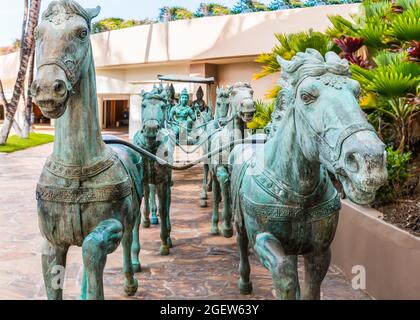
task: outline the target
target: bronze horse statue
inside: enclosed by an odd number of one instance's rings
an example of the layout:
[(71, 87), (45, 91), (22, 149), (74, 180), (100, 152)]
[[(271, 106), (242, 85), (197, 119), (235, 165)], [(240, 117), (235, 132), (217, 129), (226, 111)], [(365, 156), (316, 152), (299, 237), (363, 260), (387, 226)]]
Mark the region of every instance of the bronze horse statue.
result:
[(60, 267), (65, 268), (68, 249), (71, 245), (82, 246), (84, 271), (81, 297), (89, 299), (104, 299), (103, 272), (108, 254), (112, 253), (122, 241), (123, 253), (123, 270), (125, 277), (124, 290), (129, 295), (134, 295), (138, 286), (137, 281), (134, 277), (133, 264), (139, 266), (138, 256), (140, 248), (137, 231), (133, 233), (135, 222), (139, 217), (143, 186), (142, 169), (142, 160), (138, 153), (123, 145), (106, 146), (101, 136), (98, 119), (95, 70), (90, 40), (91, 20), (99, 14), (100, 7), (93, 9), (85, 9), (73, 0), (52, 1), (42, 16), (42, 20), (36, 31), (37, 73), (31, 88), (31, 94), (45, 116), (52, 119), (56, 119), (54, 149), (52, 154), (46, 162), (38, 183), (36, 193), (40, 229), (44, 239), (42, 254), (42, 266), (47, 295), (49, 299), (62, 299), (62, 283), (57, 285), (54, 280)]
[[(197, 111), (197, 117), (196, 126), (198, 129), (193, 133), (197, 135), (196, 141), (199, 141), (203, 154), (207, 154), (210, 150), (210, 143), (211, 137), (225, 125), (228, 121), (229, 101), (229, 97), (232, 87), (222, 88), (224, 87), (216, 87), (216, 105), (214, 118), (211, 118), (210, 110), (202, 116), (200, 110)], [(200, 194), (200, 207), (207, 207), (208, 192), (212, 192), (212, 176), (210, 173), (210, 161), (205, 161), (203, 165), (203, 175), (202, 186)]]
[[(169, 130), (165, 129), (165, 116), (167, 107), (167, 103), (165, 93), (155, 88), (150, 92), (143, 92), (141, 108), (142, 116), (142, 128), (134, 136), (133, 141), (134, 145), (139, 146), (169, 163), (173, 163), (174, 143), (169, 137), (173, 133)], [(169, 254), (169, 248), (173, 246), (170, 236), (171, 229), (170, 214), (172, 176), (171, 169), (144, 156), (143, 163), (144, 207), (142, 221), (143, 227), (148, 228), (150, 225), (150, 203), (155, 205), (155, 190), (158, 197), (158, 209), (161, 222), (161, 230), (160, 234), (162, 243), (160, 249), (160, 254), (165, 255)], [(156, 213), (152, 212), (152, 220), (157, 218), (153, 217)]]
[[(236, 146), (230, 156), (234, 212), (240, 256), (240, 275), (239, 286), (241, 294), (249, 294), (252, 290), (248, 257), (249, 242), (262, 263), (271, 273), (276, 294), (279, 299), (320, 299), (321, 284), (329, 268), (331, 255), (330, 246), (335, 234), (341, 205), (340, 198), (328, 175), (328, 171), (338, 177), (349, 199), (362, 205), (373, 201), (376, 191), (387, 179), (384, 145), (358, 105), (359, 83), (349, 77), (348, 61), (329, 51), (324, 57), (315, 49), (307, 49), (305, 53), (298, 53), (290, 62), (278, 57), (281, 68), (281, 96), (283, 113), (271, 138), (264, 144), (256, 147), (256, 151), (249, 153), (246, 144)], [(301, 296), (297, 270), (298, 255), (303, 255), (305, 263), (305, 278)], [(245, 158), (241, 164), (236, 159)]]
[[(209, 150), (213, 152), (223, 145), (227, 144), (232, 141), (243, 139), (245, 136), (246, 124), (252, 120), (256, 110), (253, 98), (253, 91), (250, 85), (246, 83), (238, 82), (228, 89), (229, 95), (228, 121), (223, 128), (210, 137), (210, 143)], [(229, 154), (232, 148), (220, 152), (210, 158), (210, 172), (212, 176), (212, 190), (213, 194), (212, 201), (212, 219), (211, 234), (215, 235), (219, 233), (218, 223), (219, 221), (219, 203), (223, 199), (222, 224), (222, 235), (227, 238), (233, 236), (230, 185), (230, 176), (228, 164), (228, 160)]]

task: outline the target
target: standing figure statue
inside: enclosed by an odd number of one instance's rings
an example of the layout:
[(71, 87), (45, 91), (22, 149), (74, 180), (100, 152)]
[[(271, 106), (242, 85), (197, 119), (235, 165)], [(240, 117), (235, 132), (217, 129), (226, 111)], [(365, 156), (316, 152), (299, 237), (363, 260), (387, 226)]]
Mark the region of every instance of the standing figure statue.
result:
[(182, 140), (187, 142), (187, 144), (190, 142), (188, 138), (190, 132), (196, 119), (196, 115), (193, 109), (188, 106), (189, 98), (188, 91), (184, 88), (180, 94), (179, 99), (179, 103), (171, 108), (169, 115), (169, 120), (171, 124), (172, 129), (178, 142), (180, 141), (180, 136), (182, 133)]
[(134, 275), (134, 268), (138, 269), (140, 264), (138, 257), (140, 246), (135, 224), (139, 214), (143, 190), (142, 173), (142, 159), (138, 153), (125, 146), (114, 144), (110, 146), (104, 143), (99, 126), (95, 70), (90, 39), (91, 27), (91, 20), (99, 14), (100, 8), (86, 9), (73, 0), (52, 1), (43, 15), (36, 32), (37, 73), (31, 88), (31, 94), (45, 117), (56, 119), (53, 154), (46, 161), (36, 189), (36, 195), (40, 230), (43, 236), (42, 261), (42, 270), (48, 299), (62, 299), (63, 288), (62, 283), (57, 283), (57, 274), (65, 269), (68, 250), (70, 246), (82, 246), (83, 266), (82, 299), (104, 299), (103, 273), (108, 254), (113, 253), (121, 242), (123, 249), (123, 273), (125, 277), (124, 287), (126, 294), (131, 296), (136, 293), (138, 285)]
[[(238, 244), (240, 253), (239, 286), (241, 294), (249, 294), (252, 290), (250, 279), (249, 244), (263, 265), (271, 272), (273, 283), (278, 299), (320, 299), (322, 282), (329, 268), (331, 257), (330, 246), (336, 231), (341, 204), (339, 195), (331, 181), (328, 172), (334, 174), (341, 182), (348, 198), (355, 203), (364, 204), (373, 202), (377, 189), (387, 181), (385, 147), (373, 128), (368, 122), (358, 103), (360, 84), (349, 77), (348, 61), (329, 51), (324, 57), (315, 49), (307, 49), (305, 53), (298, 52), (290, 62), (278, 57), (281, 68), (282, 89), (281, 94), (284, 99), (284, 111), (271, 138), (263, 145), (258, 145), (254, 152), (246, 152), (252, 147), (248, 144), (239, 145), (231, 152), (229, 162), (233, 166), (231, 185)], [(301, 293), (297, 268), (299, 255), (303, 255), (305, 264), (305, 275)]]
[(200, 86), (197, 91), (196, 94), (196, 100), (195, 100), (191, 103), (191, 107), (194, 111), (196, 115), (197, 120), (198, 119), (202, 118), (201, 123), (207, 123), (211, 121), (212, 119), (212, 112), (211, 108), (207, 105), (203, 99), (204, 93), (202, 87)]

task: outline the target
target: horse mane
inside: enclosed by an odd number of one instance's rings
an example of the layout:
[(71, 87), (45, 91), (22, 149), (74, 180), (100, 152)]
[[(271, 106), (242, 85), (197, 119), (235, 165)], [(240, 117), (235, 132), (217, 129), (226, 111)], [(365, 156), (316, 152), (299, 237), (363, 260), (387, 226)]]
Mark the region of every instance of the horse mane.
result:
[(299, 52), (289, 61), (285, 60), (278, 56), (277, 59), (281, 67), (281, 80), (288, 83), (293, 86), (300, 82), (301, 79), (308, 76), (320, 76), (328, 72), (338, 75), (345, 76), (349, 76), (349, 64), (346, 59), (342, 59), (334, 52), (327, 52), (324, 58), (317, 50), (308, 48), (305, 52)]
[(241, 82), (237, 82), (233, 84), (230, 89), (232, 90), (230, 91), (232, 91), (236, 89), (245, 88), (252, 89), (251, 85), (249, 83)]
[[(99, 14), (100, 10), (99, 6), (93, 9), (86, 9), (76, 2), (72, 0), (58, 0), (50, 3), (47, 9), (42, 16), (42, 20), (48, 20), (52, 22), (54, 17), (57, 13), (55, 9), (56, 7), (60, 7), (64, 9), (66, 14), (64, 18), (67, 19), (71, 17), (72, 15), (76, 15), (80, 16), (84, 18), (90, 29), (91, 25), (91, 20)], [(56, 23), (61, 23), (62, 21), (60, 20)]]
[(282, 59), (279, 55), (277, 58), (281, 68), (280, 78), (278, 82), (282, 89), (279, 92), (276, 99), (276, 109), (281, 110), (294, 103), (294, 91), (296, 86), (305, 78), (309, 76), (315, 77), (330, 73), (340, 76), (349, 76), (349, 64), (346, 59), (342, 59), (334, 52), (327, 52), (324, 57), (315, 49), (308, 48), (305, 52), (299, 52), (289, 61)]

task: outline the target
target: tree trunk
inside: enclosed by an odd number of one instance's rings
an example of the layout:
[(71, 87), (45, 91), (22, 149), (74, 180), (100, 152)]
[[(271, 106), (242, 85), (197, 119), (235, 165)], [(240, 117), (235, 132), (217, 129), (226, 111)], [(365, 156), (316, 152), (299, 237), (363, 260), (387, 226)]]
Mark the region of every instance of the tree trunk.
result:
[(34, 31), (37, 24), (41, 0), (31, 0), (27, 28), (24, 39), (21, 44), (21, 57), (19, 69), (12, 96), (10, 103), (6, 101), (2, 85), (0, 85), (0, 96), (5, 103), (5, 120), (0, 133), (0, 145), (5, 144), (6, 141), (12, 127), (18, 104), (20, 98), (24, 89), (24, 84), (28, 66), (28, 64), (34, 44)]
[[(22, 138), (28, 138), (31, 130), (32, 122), (32, 111), (33, 113), (32, 97), (28, 91), (26, 102), (24, 116), (24, 120), (22, 134)], [(29, 89), (32, 84), (34, 76), (34, 69), (35, 51), (33, 47), (30, 63), (28, 78), (28, 87)]]

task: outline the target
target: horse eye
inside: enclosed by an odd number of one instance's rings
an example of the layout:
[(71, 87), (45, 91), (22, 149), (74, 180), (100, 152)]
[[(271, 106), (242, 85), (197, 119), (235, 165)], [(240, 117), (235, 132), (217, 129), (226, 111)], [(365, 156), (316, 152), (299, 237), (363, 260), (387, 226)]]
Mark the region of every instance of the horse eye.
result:
[(88, 36), (88, 31), (85, 29), (81, 29), (78, 33), (78, 37), (83, 40), (84, 39)]
[(305, 104), (309, 104), (315, 101), (316, 98), (310, 94), (308, 93), (304, 93), (301, 95), (301, 99)]

